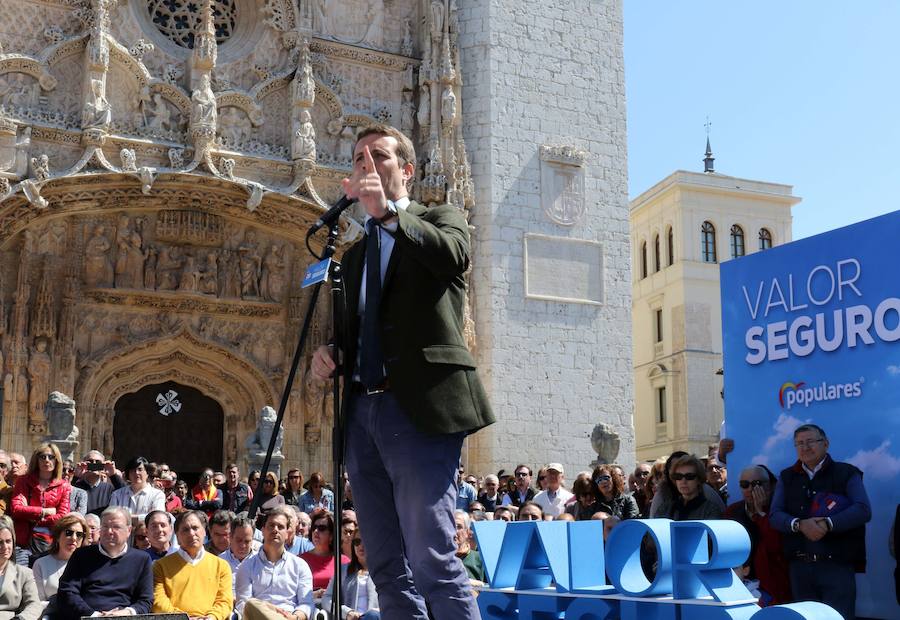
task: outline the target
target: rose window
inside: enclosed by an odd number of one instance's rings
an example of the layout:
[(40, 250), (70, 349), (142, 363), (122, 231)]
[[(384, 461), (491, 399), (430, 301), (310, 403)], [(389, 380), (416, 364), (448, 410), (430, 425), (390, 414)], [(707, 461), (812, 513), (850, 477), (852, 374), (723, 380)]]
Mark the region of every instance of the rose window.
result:
[[(157, 29), (170, 40), (184, 48), (193, 49), (195, 36), (202, 23), (201, 0), (149, 0), (148, 7), (150, 17)], [(217, 43), (221, 45), (232, 35), (235, 29), (236, 15), (236, 5), (235, 0), (212, 0), (214, 26)]]

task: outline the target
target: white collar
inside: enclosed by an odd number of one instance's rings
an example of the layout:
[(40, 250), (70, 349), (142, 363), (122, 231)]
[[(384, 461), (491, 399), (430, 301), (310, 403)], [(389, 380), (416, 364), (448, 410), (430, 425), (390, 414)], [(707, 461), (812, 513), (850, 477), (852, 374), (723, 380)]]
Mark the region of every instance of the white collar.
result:
[(287, 550), (285, 547), (282, 551), (282, 555), (277, 559), (273, 562), (269, 560), (265, 552), (265, 546), (259, 548), (258, 554), (261, 561), (268, 565), (275, 566), (284, 559)]
[(804, 470), (811, 479), (815, 474), (822, 468), (827, 456), (827, 455), (812, 469), (808, 468), (805, 464), (801, 464)]
[[(408, 207), (411, 201), (408, 195), (407, 196), (403, 196), (393, 201), (391, 201), (396, 208), (399, 209), (406, 210)], [(364, 220), (364, 225), (372, 217), (367, 214)], [(323, 492), (327, 489), (323, 489)]]
[(203, 558), (205, 554), (205, 551), (201, 545), (197, 558), (192, 558), (183, 548), (179, 547), (177, 552), (182, 558), (187, 563), (195, 567)]
[(127, 543), (122, 547), (122, 551), (113, 555), (106, 550), (103, 545), (98, 543), (98, 547), (101, 554), (112, 559), (116, 558), (121, 557), (127, 553), (128, 549)]

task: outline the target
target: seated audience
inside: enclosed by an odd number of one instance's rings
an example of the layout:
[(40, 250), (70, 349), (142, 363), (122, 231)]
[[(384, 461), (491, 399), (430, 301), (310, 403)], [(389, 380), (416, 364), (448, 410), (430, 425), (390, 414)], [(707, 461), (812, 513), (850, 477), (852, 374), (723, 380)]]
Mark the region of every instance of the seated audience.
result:
[(527, 502), (519, 508), (518, 515), (516, 521), (531, 521), (533, 520), (540, 521), (544, 519), (544, 514), (541, 506), (534, 502)]
[(33, 572), (40, 600), (49, 601), (56, 596), (60, 579), (68, 562), (75, 550), (85, 545), (88, 527), (84, 519), (80, 514), (70, 513), (55, 523), (53, 530), (53, 539), (47, 555), (41, 557), (36, 560), (33, 567)]
[(175, 551), (176, 546), (172, 544), (173, 528), (173, 518), (167, 511), (157, 511), (150, 512), (145, 518), (145, 522), (149, 546), (146, 551), (154, 561), (162, 558)]
[(58, 447), (49, 443), (41, 443), (33, 453), (26, 474), (17, 478), (12, 494), (10, 514), (16, 527), (16, 563), (29, 566), (32, 557), (46, 553), (50, 546), (52, 538), (51, 529), (55, 523), (69, 512), (70, 485), (62, 479), (62, 461)]
[(199, 510), (205, 512), (208, 519), (212, 519), (213, 514), (222, 508), (223, 504), (223, 496), (222, 491), (215, 486), (214, 479), (214, 472), (210, 469), (205, 469), (201, 474), (197, 484), (193, 489), (191, 494), (186, 500), (182, 502), (184, 508), (190, 510)]
[(625, 488), (625, 476), (620, 468), (607, 465), (601, 465), (596, 467), (591, 477), (595, 486), (594, 490), (598, 501), (597, 509), (617, 517), (621, 520), (633, 519), (639, 516), (639, 511), (636, 500), (633, 496), (626, 493)]
[(469, 514), (464, 511), (456, 510), (454, 516), (456, 531), (457, 556), (463, 563), (472, 585), (479, 586), (483, 585), (485, 578), (484, 568), (480, 552), (473, 548), (472, 542), (471, 525)]
[[(358, 528), (358, 525), (356, 520), (354, 511), (342, 511), (341, 536), (341, 553), (349, 558), (352, 557), (351, 551), (354, 537)], [(345, 517), (346, 513), (351, 513), (355, 516), (352, 520)]]
[(164, 493), (150, 484), (149, 479), (149, 473), (147, 467), (149, 463), (146, 458), (139, 456), (130, 460), (125, 468), (125, 476), (129, 484), (114, 491), (110, 499), (110, 506), (121, 506), (127, 508), (135, 522), (143, 522), (147, 514), (155, 510), (165, 510), (165, 497)]
[(314, 608), (312, 592), (313, 577), (309, 567), (301, 558), (286, 552), (285, 545), (294, 515), (291, 507), (281, 506), (268, 511), (263, 530), (263, 545), (259, 552), (251, 556), (241, 563), (235, 582), (236, 603), (234, 608), (246, 620), (277, 620), (291, 617), (295, 620), (307, 620), (312, 617)]
[(224, 510), (218, 510), (212, 516), (209, 521), (209, 539), (205, 547), (206, 550), (214, 555), (219, 556), (229, 549), (230, 544), (231, 524), (235, 517), (230, 511)]
[(62, 477), (64, 481), (70, 485), (70, 512), (74, 512), (84, 516), (87, 512), (87, 503), (88, 497), (86, 491), (71, 484), (72, 483), (75, 470), (73, 462), (70, 459), (63, 462), (62, 473)]
[(308, 489), (300, 498), (299, 506), (302, 511), (310, 514), (317, 509), (322, 509), (330, 512), (334, 512), (334, 497), (332, 491), (326, 488), (323, 474), (320, 472), (314, 472), (310, 477), (307, 485)]
[(99, 544), (80, 548), (73, 553), (60, 579), (57, 595), (57, 612), (54, 618), (75, 620), (85, 616), (98, 615), (110, 615), (143, 614), (149, 613), (153, 600), (153, 588), (151, 559), (145, 552), (128, 548), (127, 541), (131, 531), (131, 516), (126, 508), (111, 505), (101, 514), (101, 530)]
[(142, 521), (132, 526), (132, 534), (129, 540), (129, 544), (132, 548), (144, 551), (148, 550), (151, 547), (147, 533), (147, 527), (144, 521)]
[(288, 471), (287, 478), (287, 484), (284, 493), (285, 505), (295, 506), (299, 507), (300, 503), (300, 499), (304, 492), (303, 485), (303, 477), (302, 472), (298, 469), (294, 468)]
[(572, 488), (576, 501), (566, 506), (565, 513), (569, 515), (575, 520), (588, 520), (600, 509), (594, 484), (589, 480), (581, 479), (577, 479), (574, 483)]
[[(351, 562), (347, 565), (342, 565), (341, 570), (342, 595), (341, 616), (342, 620), (377, 620), (381, 618), (376, 587), (368, 572), (364, 544), (357, 530), (353, 539)], [(331, 612), (334, 583), (332, 577), (322, 599), (321, 608), (327, 612)]]
[(113, 491), (125, 485), (123, 479), (116, 470), (114, 462), (106, 460), (102, 453), (92, 449), (85, 456), (84, 460), (76, 466), (76, 474), (78, 478), (74, 486), (87, 492), (87, 513), (92, 513), (99, 516), (109, 504)]
[(706, 481), (706, 470), (699, 458), (693, 455), (685, 455), (675, 459), (671, 464), (669, 477), (675, 484), (678, 494), (670, 506), (668, 518), (676, 521), (691, 520), (718, 519), (722, 517), (724, 511), (719, 503), (709, 500), (702, 491)]
[[(305, 553), (300, 556), (309, 566), (312, 571), (314, 596), (317, 600), (321, 598), (328, 583), (334, 572), (334, 560), (331, 547), (334, 534), (334, 521), (330, 512), (321, 511), (313, 515), (310, 537), (314, 547), (311, 551)], [(350, 563), (348, 557), (341, 555), (342, 564)]]
[(236, 516), (231, 525), (231, 532), (229, 542), (229, 549), (222, 553), (219, 557), (228, 563), (232, 571), (232, 586), (234, 589), (238, 569), (243, 561), (247, 559), (251, 554), (255, 552), (253, 523), (247, 518), (243, 516)]
[(789, 575), (789, 565), (784, 553), (782, 536), (770, 523), (769, 512), (777, 481), (775, 475), (763, 466), (757, 465), (746, 468), (741, 472), (739, 485), (743, 499), (728, 506), (724, 517), (740, 522), (748, 532), (751, 542), (750, 556), (745, 564), (747, 571), (746, 579), (758, 581), (761, 596), (760, 605), (774, 605), (792, 602)]
[(554, 517), (564, 512), (564, 508), (569, 499), (573, 498), (573, 494), (564, 488), (563, 484), (565, 480), (563, 466), (558, 463), (550, 463), (545, 469), (545, 489), (535, 495), (534, 502), (541, 507), (544, 515)]
[(165, 510), (171, 514), (176, 514), (185, 509), (181, 499), (176, 493), (176, 481), (170, 471), (162, 474), (158, 479), (159, 487), (163, 492), (165, 497)]
[(89, 513), (84, 517), (88, 528), (88, 531), (86, 545), (98, 544), (100, 537), (100, 529), (101, 525), (100, 518), (97, 514)]
[(154, 602), (153, 613), (185, 613), (192, 618), (211, 618), (215, 620), (228, 620), (232, 612), (234, 599), (233, 595), (231, 569), (225, 561), (204, 550), (203, 543), (206, 536), (207, 522), (206, 516), (202, 511), (188, 510), (178, 515), (175, 524), (176, 537), (179, 545), (179, 550), (153, 563)]
[(44, 606), (39, 598), (37, 588), (31, 570), (23, 566), (16, 565), (13, 559), (15, 547), (15, 534), (13, 522), (7, 516), (1, 516), (0, 521), (0, 575), (2, 575), (2, 588), (0, 588), (0, 618), (6, 618), (20, 620), (38, 620), (41, 616)]
[(519, 464), (515, 469), (514, 478), (508, 479), (508, 485), (512, 485), (505, 493), (501, 502), (502, 506), (507, 506), (511, 505), (519, 507), (526, 502), (532, 501), (536, 493), (535, 489), (531, 487), (532, 475), (532, 470), (527, 465)]
[(499, 481), (496, 475), (490, 474), (484, 477), (484, 489), (482, 493), (478, 495), (477, 500), (484, 506), (484, 510), (488, 512), (493, 512), (497, 506), (502, 502), (502, 497), (499, 491)]
[(494, 516), (493, 520), (502, 520), (510, 522), (515, 520), (515, 516), (509, 508), (505, 506), (498, 506), (494, 512)]
[[(286, 546), (287, 550), (291, 553), (298, 556), (308, 551), (312, 550), (314, 546), (308, 537), (309, 527), (309, 516), (304, 513), (296, 506), (291, 505), (287, 507), (292, 511), (293, 516)], [(301, 526), (301, 519), (303, 523)]]

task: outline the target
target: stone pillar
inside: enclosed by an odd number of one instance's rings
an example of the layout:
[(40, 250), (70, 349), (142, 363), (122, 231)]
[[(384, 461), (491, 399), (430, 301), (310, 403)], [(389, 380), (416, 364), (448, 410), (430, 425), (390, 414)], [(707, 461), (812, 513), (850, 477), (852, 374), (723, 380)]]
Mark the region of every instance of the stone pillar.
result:
[(627, 190), (622, 0), (552, 0), (524, 3), (517, 0), (459, 0), (463, 132), (469, 154), (475, 193), (472, 221), (474, 226), (472, 283), (480, 370), (499, 422), (470, 438), (464, 458), (471, 471), (509, 470), (519, 461), (535, 467), (556, 461), (575, 473), (596, 457), (589, 438), (598, 419), (621, 438), (620, 460), (628, 470), (634, 458), (632, 411), (631, 285)]

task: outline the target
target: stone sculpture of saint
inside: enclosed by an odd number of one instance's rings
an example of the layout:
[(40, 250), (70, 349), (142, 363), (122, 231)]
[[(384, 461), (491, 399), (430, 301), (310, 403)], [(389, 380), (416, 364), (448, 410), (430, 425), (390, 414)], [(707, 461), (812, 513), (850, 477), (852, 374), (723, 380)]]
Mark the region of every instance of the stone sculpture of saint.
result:
[(426, 84), (421, 87), (419, 105), (417, 118), (420, 127), (425, 127), (431, 124), (430, 123), (431, 99), (429, 86)]
[(315, 96), (315, 85), (313, 77), (311, 65), (305, 60), (300, 64), (299, 73), (296, 79), (295, 86), (295, 100), (299, 102), (303, 102), (311, 104), (314, 100)]
[(154, 104), (150, 111), (150, 118), (148, 122), (149, 127), (166, 131), (171, 129), (171, 112), (168, 106), (159, 93), (155, 93), (153, 97)]
[(201, 78), (198, 88), (194, 90), (192, 94), (191, 123), (192, 127), (215, 127), (217, 118), (216, 99), (211, 87), (211, 82), (208, 74), (204, 74)]
[(241, 291), (242, 298), (259, 298), (259, 281), (261, 266), (261, 258), (258, 252), (258, 245), (256, 241), (256, 233), (252, 230), (248, 230), (245, 236), (245, 241), (240, 245), (238, 249), (240, 269)]
[(91, 79), (91, 92), (87, 102), (85, 104), (83, 112), (82, 124), (84, 128), (100, 128), (108, 126), (111, 121), (111, 108), (103, 92), (103, 82), (98, 79)]
[(447, 86), (442, 93), (442, 117), (445, 122), (452, 123), (456, 117), (457, 109), (457, 102), (455, 93), (453, 91), (452, 87)]
[(86, 245), (85, 252), (85, 282), (88, 287), (107, 287), (112, 286), (114, 277), (113, 266), (109, 256), (109, 252), (112, 246), (110, 240), (105, 234), (105, 227), (99, 223), (94, 230), (93, 235)]
[(44, 421), (44, 409), (49, 392), (48, 386), (50, 377), (51, 361), (46, 349), (47, 344), (45, 338), (39, 338), (30, 354), (27, 369), (30, 386), (28, 403), (29, 417), (29, 422), (39, 424)]
[(196, 266), (196, 261), (193, 256), (187, 255), (179, 286), (179, 291), (192, 292), (198, 292), (200, 284), (200, 273)]
[(263, 261), (260, 291), (263, 298), (269, 301), (280, 302), (283, 296), (284, 282), (284, 257), (283, 259), (284, 247), (273, 244)]
[(310, 114), (308, 110), (302, 110), (300, 118), (300, 125), (296, 131), (294, 137), (294, 143), (293, 147), (294, 153), (294, 159), (309, 160), (315, 161), (316, 157), (316, 137)]
[(200, 292), (210, 295), (216, 295), (218, 288), (218, 257), (216, 251), (209, 251), (206, 255), (206, 262), (204, 271), (200, 275)]

